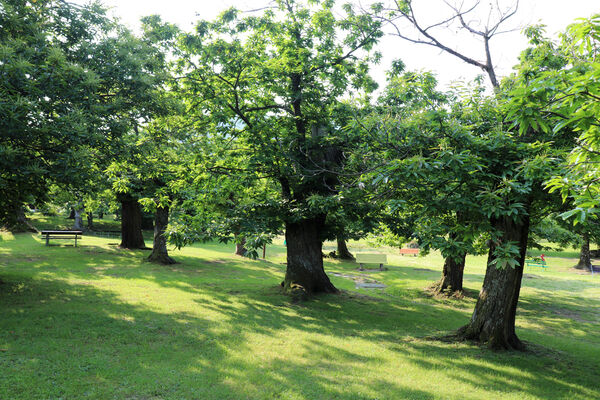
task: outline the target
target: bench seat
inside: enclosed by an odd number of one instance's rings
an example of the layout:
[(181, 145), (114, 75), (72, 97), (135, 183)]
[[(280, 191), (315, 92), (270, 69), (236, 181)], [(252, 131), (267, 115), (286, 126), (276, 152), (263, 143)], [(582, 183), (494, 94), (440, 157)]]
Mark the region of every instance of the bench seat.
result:
[(49, 246), (50, 239), (75, 239), (75, 247), (77, 247), (77, 240), (81, 238), (84, 233), (80, 230), (42, 230), (41, 233), (42, 237), (46, 239), (46, 246)]
[(526, 266), (530, 266), (537, 267), (546, 268), (548, 267), (547, 263), (543, 260), (537, 260), (532, 259), (528, 260), (525, 260)]
[(360, 265), (359, 269), (362, 270), (364, 269), (364, 264), (378, 264), (381, 271), (383, 268), (383, 264), (387, 264), (387, 255), (383, 254), (373, 253), (356, 253), (356, 262)]
[(408, 255), (413, 254), (411, 255), (417, 256), (419, 253), (419, 248), (402, 248), (399, 250), (399, 254), (404, 255)]

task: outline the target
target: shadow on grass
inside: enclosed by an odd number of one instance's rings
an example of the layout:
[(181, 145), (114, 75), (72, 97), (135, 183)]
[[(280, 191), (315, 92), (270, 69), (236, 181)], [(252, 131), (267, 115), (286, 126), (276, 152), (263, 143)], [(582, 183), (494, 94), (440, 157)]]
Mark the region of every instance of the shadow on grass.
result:
[[(466, 322), (468, 316), (464, 312), (421, 302), (424, 294), (400, 288), (397, 296), (376, 299), (351, 293), (339, 296), (321, 296), (300, 305), (291, 305), (274, 284), (283, 277), (283, 266), (267, 262), (228, 258), (216, 259), (177, 255), (180, 264), (166, 267), (141, 262), (143, 252), (115, 250), (92, 246), (75, 249), (37, 249), (33, 254), (20, 252), (38, 241), (25, 235), (21, 244), (8, 252), (15, 262), (2, 271), (3, 284), (0, 289), (0, 346), (8, 351), (0, 353), (0, 368), (8, 373), (0, 375), (0, 398), (110, 397), (115, 398), (273, 398), (281, 397), (358, 399), (363, 398), (401, 398), (430, 399), (451, 394), (425, 382), (420, 383), (420, 389), (399, 384), (395, 376), (379, 376), (376, 369), (387, 362), (383, 351), (392, 351), (400, 362), (414, 365), (426, 371), (441, 371), (445, 378), (481, 389), (486, 393), (518, 391), (540, 398), (592, 398), (598, 395), (590, 364), (580, 364), (568, 355), (494, 353), (472, 346), (419, 341), (409, 338), (455, 329)], [(159, 312), (147, 306), (126, 301), (121, 294), (95, 287), (93, 283), (103, 279), (145, 280), (163, 288), (174, 289), (190, 294), (200, 313), (178, 312)], [(257, 335), (283, 340), (282, 346), (299, 347), (300, 356), (293, 360), (282, 357), (255, 358), (257, 342), (248, 342)], [(393, 279), (410, 279), (412, 267), (397, 267)], [(348, 340), (368, 343), (373, 349), (367, 352), (345, 346)], [(521, 308), (530, 313), (538, 306), (526, 299)], [(568, 306), (571, 299), (559, 298), (554, 304)], [(294, 339), (297, 333), (310, 334), (297, 344)], [(72, 278), (88, 281), (81, 284), (66, 283)], [(564, 363), (578, 366), (565, 372)], [(364, 371), (367, 377), (356, 376), (356, 371)], [(551, 293), (543, 293), (543, 299), (551, 298)], [(462, 394), (462, 398), (481, 398)], [(208, 315), (219, 315), (218, 321)]]
[[(0, 301), (3, 316), (1, 340), (7, 351), (2, 353), (0, 364), (6, 373), (0, 378), (5, 398), (68, 397), (169, 398), (272, 398), (291, 392), (300, 398), (399, 398), (431, 399), (437, 397), (435, 388), (420, 390), (403, 386), (384, 376), (362, 380), (352, 376), (355, 365), (376, 366), (386, 361), (377, 353), (362, 354), (344, 346), (344, 337), (355, 336), (389, 347), (402, 356), (403, 360), (425, 370), (443, 370), (446, 376), (474, 387), (505, 392), (522, 391), (540, 398), (550, 398), (558, 389), (578, 397), (588, 396), (594, 392), (577, 374), (560, 377), (540, 374), (540, 369), (553, 369), (558, 361), (551, 358), (513, 354), (494, 354), (472, 347), (452, 348), (441, 344), (402, 339), (407, 332), (394, 331), (395, 322), (381, 312), (394, 313), (396, 319), (407, 319), (406, 314), (421, 314), (420, 310), (407, 310), (383, 302), (368, 304), (371, 312), (351, 302), (341, 304), (336, 296), (324, 296), (296, 309), (300, 315), (288, 314), (289, 305), (268, 302), (269, 297), (252, 294), (235, 298), (242, 308), (227, 306), (232, 296), (216, 293), (207, 300), (197, 300), (202, 309), (211, 309), (225, 316), (233, 331), (225, 331), (213, 320), (186, 313), (159, 313), (142, 306), (125, 303), (116, 294), (86, 285), (71, 285), (59, 281), (26, 279), (10, 276), (0, 289)], [(284, 331), (310, 331), (314, 338), (303, 342), (301, 352), (311, 356), (294, 361), (280, 357), (258, 360), (239, 356), (253, 353), (246, 340), (249, 333), (271, 335)], [(319, 339), (320, 333), (338, 339), (332, 344)], [(327, 371), (337, 371), (335, 378)], [(360, 392), (372, 395), (357, 396)]]
[[(379, 361), (377, 356), (365, 356), (317, 341), (306, 343), (305, 351), (319, 356), (312, 367), (278, 358), (259, 364), (237, 357), (236, 353), (249, 354), (244, 338), (248, 331), (263, 333), (289, 328), (315, 330), (319, 322), (290, 316), (274, 305), (244, 302), (246, 313), (234, 313), (231, 308), (219, 303), (226, 295), (215, 297), (213, 302), (204, 302), (204, 307), (217, 307), (217, 311), (233, 318), (234, 333), (224, 331), (212, 321), (185, 313), (164, 314), (122, 302), (114, 293), (99, 290), (87, 285), (71, 285), (58, 281), (26, 279), (10, 275), (0, 289), (0, 308), (3, 315), (0, 339), (6, 351), (1, 354), (0, 364), (5, 372), (0, 378), (2, 398), (78, 397), (111, 395), (121, 398), (270, 398), (286, 391), (298, 394), (303, 398), (357, 398), (342, 385), (321, 374), (325, 370), (332, 369), (344, 370), (347, 363), (369, 363)], [(369, 390), (392, 392), (401, 397), (432, 399), (432, 393), (400, 387), (384, 380), (369, 383)], [(340, 319), (334, 323), (354, 328), (360, 320), (344, 321)]]

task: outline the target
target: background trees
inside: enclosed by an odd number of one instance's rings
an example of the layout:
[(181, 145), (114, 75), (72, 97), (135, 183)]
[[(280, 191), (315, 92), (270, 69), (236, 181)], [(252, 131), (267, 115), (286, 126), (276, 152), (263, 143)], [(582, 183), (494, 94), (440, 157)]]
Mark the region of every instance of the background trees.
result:
[(47, 199), (48, 184), (69, 185), (84, 193), (93, 189), (89, 184), (108, 164), (111, 158), (121, 151), (120, 138), (154, 115), (165, 111), (157, 92), (164, 77), (164, 56), (147, 41), (138, 39), (125, 29), (107, 18), (101, 6), (96, 3), (84, 6), (78, 6), (62, 1), (23, 2), (19, 1), (7, 1), (2, 3), (0, 14), (2, 29), (0, 40), (2, 48), (0, 67), (1, 112), (5, 116), (0, 123), (1, 189), (0, 221), (5, 225), (14, 226), (19, 211), (25, 202), (42, 202)]

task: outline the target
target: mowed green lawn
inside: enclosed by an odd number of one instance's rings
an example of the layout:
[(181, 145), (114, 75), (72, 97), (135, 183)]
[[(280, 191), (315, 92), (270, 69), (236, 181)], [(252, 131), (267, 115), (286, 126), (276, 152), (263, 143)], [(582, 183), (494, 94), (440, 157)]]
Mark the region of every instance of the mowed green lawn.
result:
[[(600, 276), (580, 275), (569, 269), (575, 260), (558, 257), (575, 253), (556, 253), (549, 258), (550, 270), (526, 270), (517, 319), (518, 335), (529, 344), (530, 351), (523, 353), (494, 352), (468, 343), (448, 343), (425, 338), (456, 329), (469, 320), (475, 299), (445, 300), (428, 297), (423, 289), (439, 277), (442, 260), (438, 253), (423, 257), (400, 257), (389, 251), (389, 271), (358, 272), (355, 264), (326, 260), (326, 270), (342, 294), (324, 296), (296, 305), (278, 291), (285, 272), (285, 249), (281, 242), (267, 248), (267, 260), (254, 261), (233, 256), (233, 245), (203, 244), (171, 252), (180, 263), (166, 267), (143, 262), (149, 252), (118, 250), (117, 239), (86, 236), (75, 249), (68, 240), (55, 241), (55, 246), (46, 247), (38, 235), (2, 233), (0, 244), (0, 399), (488, 399), (600, 399)], [(480, 289), (485, 265), (484, 257), (470, 257), (465, 272), (465, 286), (475, 293)], [(368, 279), (386, 284), (386, 289), (355, 289), (355, 282)], [(369, 251), (364, 244), (351, 244), (352, 251)], [(57, 223), (37, 218), (39, 226)]]

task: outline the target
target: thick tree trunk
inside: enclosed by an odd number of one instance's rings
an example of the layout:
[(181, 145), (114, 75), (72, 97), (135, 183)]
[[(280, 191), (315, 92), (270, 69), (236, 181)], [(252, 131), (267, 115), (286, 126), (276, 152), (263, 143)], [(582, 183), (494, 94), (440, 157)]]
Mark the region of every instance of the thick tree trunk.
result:
[(463, 292), (463, 276), (466, 257), (466, 253), (464, 253), (457, 258), (449, 257), (445, 258), (441, 280), (435, 285), (434, 290), (437, 294), (452, 295), (457, 292)]
[(71, 207), (70, 209), (70, 213), (68, 217), (66, 218), (69, 219), (75, 219), (75, 211), (74, 207)]
[(341, 236), (337, 236), (337, 256), (339, 259), (350, 260), (354, 260), (355, 258), (350, 252), (347, 246), (347, 244), (345, 238)]
[(83, 210), (81, 209), (75, 209), (75, 214), (73, 230), (83, 230), (83, 222), (82, 215), (81, 215)]
[(30, 222), (26, 217), (25, 210), (23, 206), (19, 204), (13, 210), (11, 214), (13, 215), (7, 222), (6, 228), (11, 232), (15, 233), (24, 232), (39, 232)]
[(90, 211), (88, 211), (87, 214), (87, 229), (89, 230), (93, 230), (93, 213)]
[(324, 270), (323, 265), (321, 233), (324, 222), (324, 217), (319, 218), (305, 219), (299, 222), (286, 224), (287, 266), (286, 274), (283, 284), (285, 291), (293, 293), (299, 290), (306, 294), (321, 293), (336, 293), (337, 290), (330, 281)]
[(590, 270), (591, 268), (590, 242), (589, 234), (583, 234), (583, 242), (580, 253), (580, 258), (578, 264), (574, 267), (577, 269), (581, 269)]
[(145, 245), (141, 228), (142, 216), (139, 204), (136, 198), (127, 197), (121, 200), (122, 207), (121, 228), (121, 233), (122, 241), (120, 245), (121, 248), (136, 249), (145, 248)]
[(165, 234), (168, 223), (169, 211), (169, 207), (158, 207), (155, 213), (154, 224), (154, 239), (152, 252), (148, 258), (149, 261), (167, 265), (176, 263), (177, 262), (168, 255), (167, 240)]
[(469, 324), (459, 330), (458, 335), (463, 338), (482, 342), (494, 349), (523, 350), (525, 346), (518, 338), (515, 332), (515, 319), (523, 272), (523, 266), (525, 258), (529, 228), (529, 218), (525, 217), (523, 221), (518, 223), (508, 216), (491, 222), (502, 234), (501, 240), (505, 243), (510, 242), (516, 243), (519, 248), (518, 265), (514, 268), (507, 266), (499, 268), (494, 264), (490, 264), (494, 259), (494, 252), (496, 244), (492, 243), (488, 257), (488, 264), (483, 286)]
[(244, 237), (240, 237), (236, 235), (235, 242), (235, 255), (244, 256), (246, 255), (247, 250), (245, 247), (246, 240)]

